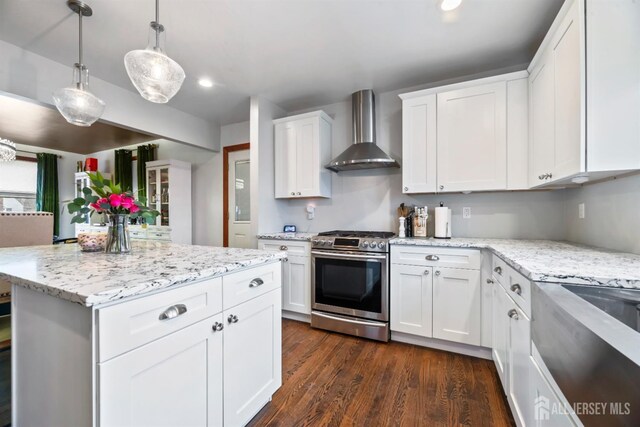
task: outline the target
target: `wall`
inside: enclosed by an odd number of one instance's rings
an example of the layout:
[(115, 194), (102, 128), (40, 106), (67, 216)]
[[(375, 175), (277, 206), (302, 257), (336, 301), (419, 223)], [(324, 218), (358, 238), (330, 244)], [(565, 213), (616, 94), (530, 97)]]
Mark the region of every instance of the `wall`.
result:
[(56, 154), (63, 157), (58, 159), (57, 165), (58, 171), (59, 212), (61, 212), (60, 221), (59, 238), (71, 238), (75, 236), (75, 225), (71, 224), (72, 215), (67, 212), (66, 204), (74, 199), (75, 195), (75, 189), (74, 174), (76, 171), (76, 161), (84, 161), (85, 156), (73, 153), (25, 145), (23, 144), (16, 144), (18, 155), (28, 157), (35, 157), (35, 155), (23, 153), (19, 150), (26, 150), (30, 152), (39, 153), (43, 152)]
[[(432, 210), (441, 201), (453, 209), (453, 235), (460, 237), (541, 238), (564, 239), (564, 206), (562, 191), (510, 192), (406, 196), (401, 193), (402, 183), (401, 169), (375, 169), (371, 170), (343, 172), (332, 175), (332, 199), (298, 199), (278, 201), (281, 220), (269, 213), (269, 223), (272, 231), (281, 229), (283, 224), (295, 224), (303, 231), (320, 231), (338, 228), (397, 231), (396, 210), (400, 203), (426, 205)], [(402, 162), (401, 101), (397, 95), (415, 89), (414, 88), (376, 94), (377, 144), (398, 161)], [(332, 149), (333, 157), (339, 154), (351, 144), (351, 102), (349, 97), (343, 102), (295, 112), (299, 113), (322, 109), (334, 119)], [(305, 208), (308, 203), (317, 207), (315, 220), (307, 220)], [(468, 207), (472, 210), (471, 219), (462, 219), (462, 207)]]
[[(564, 190), (565, 196), (565, 214), (566, 236), (567, 240), (584, 244), (640, 254), (640, 175), (634, 175), (600, 183), (585, 185), (579, 188)], [(585, 219), (578, 219), (578, 206), (581, 202), (585, 204)]]

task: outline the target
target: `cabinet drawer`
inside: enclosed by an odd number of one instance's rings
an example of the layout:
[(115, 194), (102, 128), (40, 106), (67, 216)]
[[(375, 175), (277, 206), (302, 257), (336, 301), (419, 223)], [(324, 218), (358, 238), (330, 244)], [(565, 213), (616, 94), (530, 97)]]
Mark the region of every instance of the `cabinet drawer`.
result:
[(391, 262), (397, 264), (427, 266), (451, 268), (474, 269), (480, 269), (482, 259), (480, 250), (472, 249), (447, 248), (435, 247), (422, 247), (400, 246), (394, 245), (391, 250)]
[(267, 250), (278, 250), (287, 251), (288, 255), (310, 256), (310, 242), (301, 241), (281, 240), (265, 240), (260, 242), (260, 249)]
[(281, 287), (281, 282), (282, 272), (281, 263), (278, 262), (233, 273), (223, 277), (223, 308), (226, 310), (239, 304), (275, 289)]
[(218, 313), (222, 311), (222, 277), (216, 278), (143, 297), (130, 301), (98, 309), (96, 319), (98, 326), (99, 336), (98, 361), (102, 362), (185, 327), (205, 318)]
[(147, 234), (146, 231), (142, 230), (130, 230), (130, 236), (131, 238), (140, 239), (145, 239), (147, 238)]
[(160, 231), (148, 230), (146, 234), (146, 238), (150, 240), (155, 240), (170, 241), (171, 239), (171, 235), (169, 231)]
[(507, 264), (500, 257), (493, 255), (493, 277), (497, 280), (507, 293), (522, 310), (527, 316), (531, 316), (531, 281), (525, 277)]

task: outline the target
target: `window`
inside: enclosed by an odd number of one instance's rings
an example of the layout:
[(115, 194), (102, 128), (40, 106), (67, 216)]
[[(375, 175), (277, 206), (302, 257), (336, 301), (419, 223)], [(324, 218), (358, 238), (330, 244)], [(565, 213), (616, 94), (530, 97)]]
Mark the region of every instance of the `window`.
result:
[(10, 162), (0, 162), (0, 212), (34, 212), (36, 204), (37, 170), (37, 162), (17, 160)]

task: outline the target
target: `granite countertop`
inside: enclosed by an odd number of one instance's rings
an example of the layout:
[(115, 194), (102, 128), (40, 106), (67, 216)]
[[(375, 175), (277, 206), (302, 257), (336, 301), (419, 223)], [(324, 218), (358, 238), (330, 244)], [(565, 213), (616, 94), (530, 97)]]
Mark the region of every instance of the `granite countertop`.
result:
[(640, 255), (618, 252), (560, 241), (536, 240), (461, 238), (443, 239), (425, 238), (394, 238), (389, 243), (393, 245), (406, 245), (490, 249), (512, 267), (533, 281), (579, 284), (614, 287), (633, 288), (640, 288)]
[(234, 270), (275, 261), (285, 257), (287, 252), (186, 245), (165, 242), (132, 240), (133, 251), (129, 254), (83, 253), (77, 244), (36, 246), (0, 249), (0, 278), (57, 297), (88, 306), (95, 305), (149, 292), (187, 282), (219, 276)]
[(313, 236), (317, 235), (317, 233), (303, 232), (290, 233), (280, 232), (275, 232), (273, 233), (266, 233), (258, 234), (257, 237), (258, 239), (269, 240), (281, 240), (304, 241), (310, 241)]

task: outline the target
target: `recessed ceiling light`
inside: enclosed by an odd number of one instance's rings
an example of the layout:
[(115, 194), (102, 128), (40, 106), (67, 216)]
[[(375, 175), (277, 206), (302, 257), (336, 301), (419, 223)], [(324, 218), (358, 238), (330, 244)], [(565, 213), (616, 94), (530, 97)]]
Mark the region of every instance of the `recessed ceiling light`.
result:
[(214, 84), (212, 80), (208, 78), (201, 78), (198, 80), (198, 84), (203, 87), (208, 88), (214, 87), (213, 86)]
[(460, 6), (462, 0), (442, 0), (440, 6), (443, 11), (451, 11), (455, 9)]

